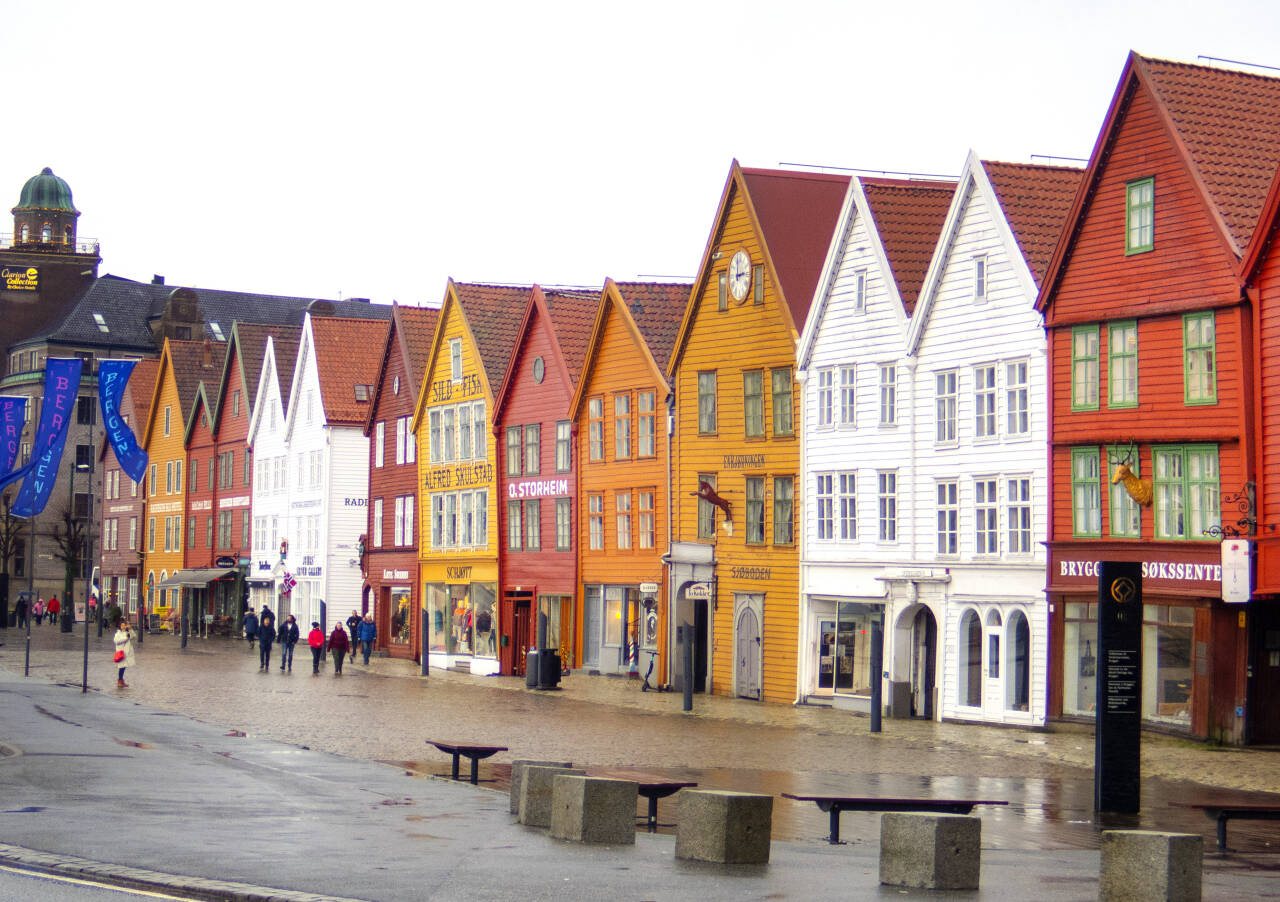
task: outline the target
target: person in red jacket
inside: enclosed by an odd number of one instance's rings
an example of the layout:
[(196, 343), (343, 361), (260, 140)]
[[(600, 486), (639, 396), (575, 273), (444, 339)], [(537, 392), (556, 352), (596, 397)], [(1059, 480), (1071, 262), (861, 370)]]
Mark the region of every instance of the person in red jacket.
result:
[(335, 669), (335, 676), (342, 676), (342, 667), (343, 661), (350, 648), (349, 640), (343, 622), (337, 621), (329, 638), (329, 648), (333, 658)]
[(308, 641), (313, 657), (313, 674), (319, 674), (319, 666), (323, 657), (325, 641), (325, 636), (318, 622), (313, 622), (308, 637)]
[(57, 623), (61, 608), (60, 603), (56, 595), (53, 595), (50, 599), (46, 606), (46, 612), (51, 623)]

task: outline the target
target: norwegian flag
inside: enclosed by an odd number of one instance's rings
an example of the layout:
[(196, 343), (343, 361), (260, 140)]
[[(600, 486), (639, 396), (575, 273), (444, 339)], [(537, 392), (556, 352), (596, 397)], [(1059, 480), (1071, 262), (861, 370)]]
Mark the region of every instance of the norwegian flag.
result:
[(296, 579), (290, 574), (286, 572), (283, 577), (282, 586), (282, 594), (289, 595), (297, 584)]

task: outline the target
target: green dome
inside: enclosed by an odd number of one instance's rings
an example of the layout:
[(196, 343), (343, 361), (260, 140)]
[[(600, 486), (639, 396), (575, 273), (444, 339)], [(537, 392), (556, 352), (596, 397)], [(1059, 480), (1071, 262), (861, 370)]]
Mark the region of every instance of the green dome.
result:
[(55, 175), (49, 167), (45, 167), (41, 173), (29, 179), (23, 187), (18, 205), (13, 209), (14, 213), (24, 210), (44, 210), (77, 213), (73, 205), (71, 189), (65, 180)]

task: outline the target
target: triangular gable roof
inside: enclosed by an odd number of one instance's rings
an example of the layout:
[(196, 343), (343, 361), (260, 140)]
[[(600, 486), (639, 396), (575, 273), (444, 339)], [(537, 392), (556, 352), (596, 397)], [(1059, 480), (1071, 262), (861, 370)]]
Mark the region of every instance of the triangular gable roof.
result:
[(618, 315), (663, 392), (670, 391), (666, 377), (666, 369), (692, 285), (687, 283), (619, 282), (606, 278), (584, 356), (584, 363), (570, 407), (570, 419), (576, 418), (597, 359), (608, 315), (611, 310)]
[[(327, 426), (364, 426), (372, 396), (372, 387), (377, 376), (389, 321), (308, 316), (304, 329), (303, 341), (310, 339), (321, 392), (321, 401)], [(364, 402), (356, 400), (356, 385), (370, 386)], [(292, 419), (296, 384), (292, 390), (288, 418)]]
[[(250, 410), (250, 419), (246, 442), (251, 447), (255, 444), (257, 430), (262, 421), (265, 405), (256, 403), (258, 399), (266, 397), (264, 393), (268, 380), (274, 375), (277, 380), (282, 411), (287, 416), (288, 396), (286, 386), (292, 386), (292, 371), (295, 364), (299, 341), (287, 336), (283, 338), (273, 335), (269, 335), (264, 346), (263, 358), (259, 373), (258, 384), (255, 390), (255, 403)], [(287, 346), (282, 355), (279, 349), (282, 344)], [(285, 358), (289, 359), (287, 365), (283, 362)]]
[(1248, 284), (1255, 278), (1257, 270), (1267, 258), (1280, 230), (1280, 169), (1278, 169), (1265, 199), (1258, 223), (1253, 231), (1247, 251), (1241, 263), (1241, 276)]
[(407, 307), (393, 302), (391, 321), (386, 333), (365, 425), (366, 435), (372, 430), (373, 423), (372, 419), (377, 408), (390, 359), (393, 342), (399, 347), (406, 374), (406, 389), (412, 398), (417, 398), (420, 383), (430, 352), (440, 312), (439, 308)]
[(209, 394), (206, 390), (204, 381), (197, 385), (196, 391), (189, 408), (185, 413), (184, 420), (184, 436), (183, 441), (184, 447), (189, 446), (195, 426), (197, 413), (202, 407), (210, 414), (211, 424), (211, 435), (216, 435), (216, 422), (212, 414), (212, 406), (209, 401)]
[(255, 323), (235, 322), (232, 327), (232, 332), (228, 342), (226, 359), (219, 383), (218, 394), (219, 401), (215, 413), (215, 433), (220, 423), (221, 413), (226, 401), (226, 389), (229, 382), (231, 365), (237, 364), (249, 411), (251, 412), (256, 401), (260, 373), (265, 357), (267, 338), (274, 335), (279, 339), (292, 339), (295, 344), (301, 332), (301, 327), (271, 325)]
[(501, 416), (518, 368), (513, 364), (521, 351), (535, 317), (546, 319), (552, 339), (552, 359), (546, 364), (557, 368), (564, 383), (570, 388), (571, 397), (575, 390), (589, 338), (598, 296), (593, 293), (558, 290), (545, 291), (536, 283), (532, 288), (510, 354), (501, 385), (494, 402), (493, 422), (497, 422)]
[(1280, 79), (1251, 73), (1150, 58), (1130, 52), (1063, 231), (1041, 285), (1037, 306), (1042, 312), (1051, 299), (1090, 204), (1126, 112), (1139, 90), (1146, 90), (1208, 214), (1216, 225), (1224, 248), (1238, 267), (1257, 225), (1280, 160)]
[(956, 189), (956, 182), (862, 178), (861, 182), (871, 218), (875, 225), (902, 304), (907, 315), (912, 313)]
[(189, 410), (204, 369), (203, 358), (205, 341), (180, 341), (165, 339), (152, 390), (146, 428), (140, 442), (145, 448), (149, 443), (156, 416), (159, 398), (166, 379), (173, 379), (178, 397), (178, 416), (184, 416)]

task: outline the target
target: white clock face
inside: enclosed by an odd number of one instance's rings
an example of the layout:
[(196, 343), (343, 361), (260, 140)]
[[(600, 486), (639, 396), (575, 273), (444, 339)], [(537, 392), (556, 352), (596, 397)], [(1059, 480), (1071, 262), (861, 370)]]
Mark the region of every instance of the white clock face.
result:
[(751, 277), (751, 269), (750, 258), (746, 250), (739, 250), (734, 255), (731, 260), (728, 272), (728, 288), (735, 301), (741, 302), (746, 299), (750, 287)]

